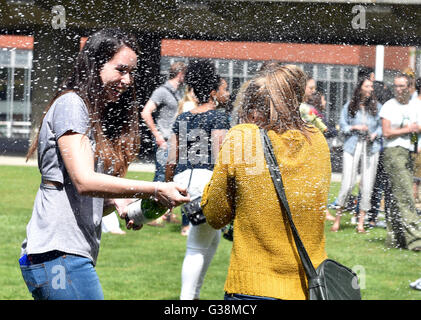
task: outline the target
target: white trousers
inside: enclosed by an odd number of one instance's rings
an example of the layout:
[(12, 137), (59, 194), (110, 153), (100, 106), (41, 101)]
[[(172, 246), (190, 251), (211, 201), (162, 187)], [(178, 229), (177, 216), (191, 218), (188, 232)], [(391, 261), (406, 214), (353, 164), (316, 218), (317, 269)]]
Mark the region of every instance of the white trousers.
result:
[[(180, 300), (188, 300), (199, 299), (201, 289), (205, 275), (218, 246), (222, 231), (214, 229), (206, 223), (195, 226), (190, 223), (189, 233), (187, 238), (186, 251), (183, 263), (181, 276), (182, 280), (182, 284), (180, 296)], [(188, 191), (192, 200), (202, 195), (204, 188), (211, 178), (212, 171), (204, 169), (194, 169), (192, 179)], [(186, 170), (174, 176), (174, 182), (183, 187), (187, 187), (190, 176), (191, 170)]]
[(359, 209), (366, 212), (371, 209), (371, 197), (376, 175), (379, 156), (378, 152), (374, 154), (369, 154), (367, 151), (366, 141), (359, 140), (353, 155), (346, 152), (343, 153), (343, 167), (341, 188), (337, 200), (337, 204), (343, 208), (355, 185), (358, 171), (358, 165), (361, 159), (361, 165), (360, 172), (361, 178), (360, 187), (361, 199), (359, 205)]
[(108, 233), (108, 232), (121, 230), (118, 218), (116, 213), (114, 212), (113, 212), (108, 215), (102, 218), (102, 232), (104, 233)]

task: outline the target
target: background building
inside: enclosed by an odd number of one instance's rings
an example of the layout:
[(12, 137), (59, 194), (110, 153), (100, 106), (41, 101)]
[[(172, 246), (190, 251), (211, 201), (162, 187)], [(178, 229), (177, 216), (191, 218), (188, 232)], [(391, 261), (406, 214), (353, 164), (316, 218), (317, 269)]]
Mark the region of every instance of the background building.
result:
[[(0, 154), (17, 153), (23, 154), (49, 100), (69, 71), (80, 48), (81, 39), (104, 27), (119, 27), (135, 35), (138, 39), (143, 54), (140, 58), (137, 88), (140, 106), (145, 103), (154, 89), (162, 82), (170, 62), (177, 60), (188, 60), (192, 58), (209, 58), (215, 61), (219, 73), (228, 80), (233, 96), (241, 84), (255, 73), (264, 60), (274, 60), (298, 64), (316, 79), (318, 89), (325, 93), (329, 103), (327, 113), (330, 122), (336, 122), (342, 105), (351, 95), (359, 66), (376, 66), (376, 45), (385, 45), (382, 75), (388, 83), (394, 72), (409, 66), (415, 69), (418, 76), (421, 72), (421, 56), (418, 49), (421, 45), (421, 0), (402, 1), (394, 0), (363, 0), (359, 1), (325, 0), (222, 1), (216, 0), (127, 0), (123, 2), (104, 0), (81, 1), (77, 0), (0, 0)], [(145, 127), (142, 136), (143, 145), (141, 157), (148, 157), (150, 144)]]
[[(375, 69), (376, 59), (376, 46), (312, 44), (237, 42), (178, 40), (163, 39), (161, 47), (161, 74), (163, 78), (167, 75), (167, 71), (171, 63), (178, 61), (187, 61), (194, 58), (209, 58), (214, 61), (219, 74), (228, 81), (230, 91), (234, 95), (243, 82), (251, 78), (265, 60), (274, 60), (298, 65), (308, 74), (316, 80), (318, 90), (326, 95), (328, 103), (326, 115), (331, 124), (337, 124), (342, 106), (351, 98), (356, 81), (359, 68), (368, 67)], [(421, 71), (420, 59), (421, 53), (414, 47), (387, 46), (384, 52), (384, 80), (388, 85), (392, 84), (394, 74), (407, 68), (412, 68), (420, 77)]]

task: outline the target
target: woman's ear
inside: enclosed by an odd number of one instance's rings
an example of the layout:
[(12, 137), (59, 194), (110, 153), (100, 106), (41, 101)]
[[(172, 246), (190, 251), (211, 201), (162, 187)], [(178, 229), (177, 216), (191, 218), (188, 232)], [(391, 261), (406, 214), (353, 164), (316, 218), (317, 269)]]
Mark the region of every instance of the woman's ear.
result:
[(210, 94), (210, 98), (212, 99), (213, 102), (216, 98), (217, 96), (217, 91), (216, 90), (212, 90)]
[(216, 90), (212, 90), (210, 94), (210, 101), (215, 103), (215, 104), (217, 107), (219, 103), (218, 102), (217, 97), (218, 95)]

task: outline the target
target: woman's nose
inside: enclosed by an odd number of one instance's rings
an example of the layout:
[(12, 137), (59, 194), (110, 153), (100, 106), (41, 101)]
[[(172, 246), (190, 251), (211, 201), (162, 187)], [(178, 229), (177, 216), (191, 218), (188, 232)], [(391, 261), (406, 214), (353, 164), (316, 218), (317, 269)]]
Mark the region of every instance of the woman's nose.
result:
[(126, 85), (128, 86), (132, 84), (133, 80), (132, 75), (129, 73), (127, 73), (123, 75), (121, 82)]

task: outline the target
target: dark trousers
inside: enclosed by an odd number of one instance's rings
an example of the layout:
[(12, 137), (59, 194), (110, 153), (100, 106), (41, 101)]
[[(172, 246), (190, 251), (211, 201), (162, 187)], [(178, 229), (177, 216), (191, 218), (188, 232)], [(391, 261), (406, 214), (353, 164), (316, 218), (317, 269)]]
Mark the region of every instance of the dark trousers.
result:
[(377, 218), (379, 212), (382, 196), (384, 196), (385, 202), (385, 214), (387, 215), (388, 211), (390, 207), (391, 195), (391, 189), (390, 180), (384, 168), (384, 154), (382, 150), (379, 155), (379, 159), (376, 176), (375, 183), (373, 189), (371, 201), (371, 208), (368, 212), (368, 217), (370, 222), (375, 222)]

